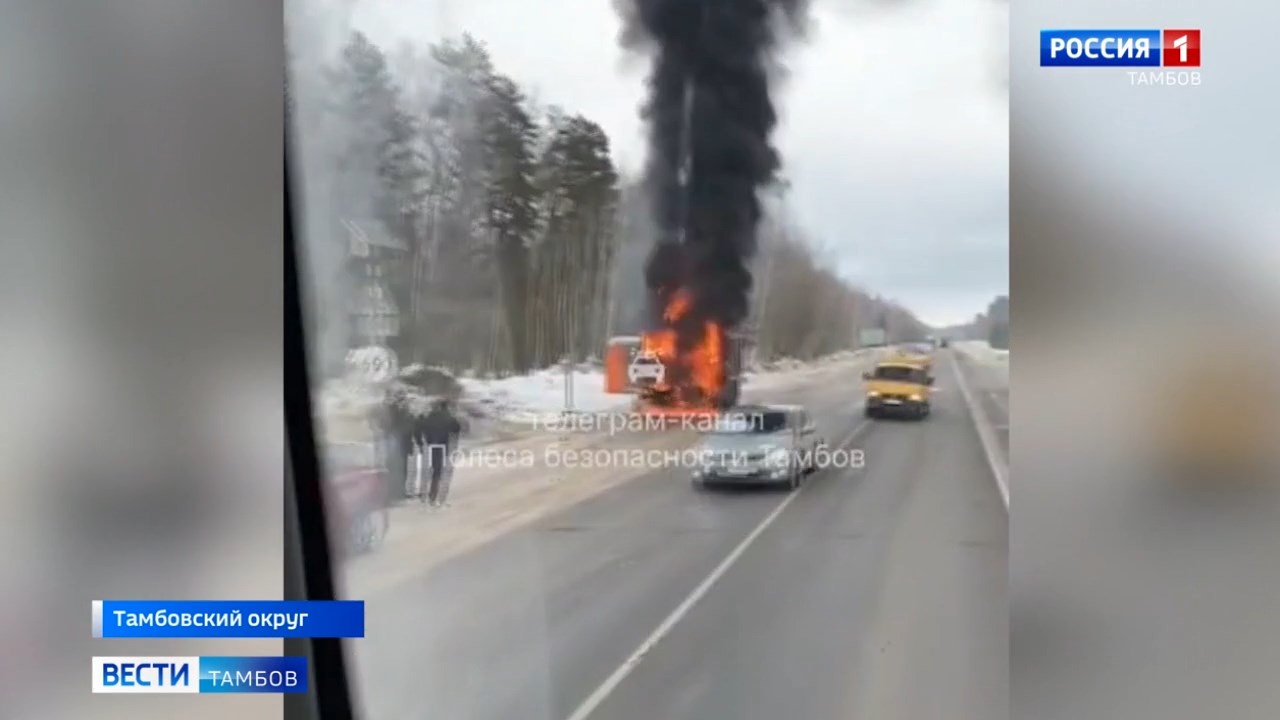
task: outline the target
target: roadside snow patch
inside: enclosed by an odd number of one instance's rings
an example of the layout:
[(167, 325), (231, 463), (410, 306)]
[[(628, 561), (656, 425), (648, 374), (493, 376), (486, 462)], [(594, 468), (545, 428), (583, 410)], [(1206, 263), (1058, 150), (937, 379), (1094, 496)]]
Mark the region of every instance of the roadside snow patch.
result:
[(961, 341), (954, 343), (956, 349), (965, 355), (974, 362), (986, 365), (1008, 365), (1010, 355), (1009, 350), (992, 348), (988, 342), (979, 340)]
[[(321, 416), (336, 427), (363, 421), (380, 405), (387, 389), (394, 387), (405, 389), (413, 412), (425, 412), (433, 398), (443, 396), (456, 400), (459, 414), (475, 423), (476, 431), (493, 422), (525, 426), (538, 423), (565, 412), (565, 373), (562, 367), (547, 368), (527, 374), (496, 378), (477, 377), (472, 373), (454, 374), (442, 368), (411, 365), (402, 369), (397, 379), (388, 383), (372, 383), (349, 377), (328, 382), (321, 388), (317, 402)], [(744, 375), (743, 390), (751, 390), (782, 386), (799, 381), (837, 365), (861, 360), (869, 351), (852, 349), (809, 361), (786, 358), (763, 364)], [(598, 363), (581, 363), (572, 371), (573, 411), (580, 413), (627, 412), (635, 399), (632, 395), (606, 393), (604, 373)]]
[[(487, 414), (512, 422), (531, 423), (541, 417), (562, 412), (565, 408), (566, 373), (560, 368), (549, 368), (529, 374), (496, 379), (462, 378), (463, 397), (472, 403), (487, 410)], [(631, 403), (631, 395), (606, 394), (603, 370), (585, 364), (577, 367), (571, 375), (573, 409), (578, 412), (604, 412), (625, 410)]]

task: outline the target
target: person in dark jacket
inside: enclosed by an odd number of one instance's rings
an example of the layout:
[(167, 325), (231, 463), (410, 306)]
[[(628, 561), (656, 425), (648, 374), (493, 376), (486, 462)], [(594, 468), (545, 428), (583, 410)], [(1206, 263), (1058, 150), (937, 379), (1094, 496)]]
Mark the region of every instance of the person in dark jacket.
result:
[(408, 407), (407, 398), (402, 391), (394, 391), (388, 394), (382, 413), (383, 437), (387, 453), (386, 461), (388, 482), (387, 495), (388, 505), (393, 504), (408, 497), (407, 483), (409, 475), (411, 458), (413, 451), (414, 434), (413, 419)]
[(462, 430), (458, 420), (450, 411), (448, 401), (441, 399), (434, 402), (430, 412), (421, 418), (417, 425), (415, 439), (424, 452), (423, 456), (430, 469), (430, 479), (426, 500), (432, 507), (440, 507), (444, 505), (448, 489), (448, 481), (451, 470), (449, 466), (449, 454), (456, 446), (457, 439)]

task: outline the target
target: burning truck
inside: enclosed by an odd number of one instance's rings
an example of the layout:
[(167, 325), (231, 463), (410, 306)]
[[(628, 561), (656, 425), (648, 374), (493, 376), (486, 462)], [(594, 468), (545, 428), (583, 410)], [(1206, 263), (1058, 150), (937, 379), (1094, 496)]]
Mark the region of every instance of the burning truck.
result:
[[(808, 0), (620, 0), (625, 26), (621, 38), (628, 47), (650, 55), (648, 93), (642, 111), (647, 126), (648, 146), (644, 182), (655, 241), (644, 271), (651, 313), (649, 325), (629, 351), (625, 342), (610, 346), (609, 388), (626, 387), (639, 396), (643, 411), (660, 413), (713, 412), (738, 403), (748, 333), (742, 331), (751, 312), (751, 261), (757, 251), (757, 229), (763, 213), (760, 194), (779, 183), (780, 155), (770, 139), (779, 120), (770, 94), (778, 46), (787, 39), (803, 36)], [(635, 352), (623, 367), (626, 352)]]
[(606, 355), (607, 386), (610, 392), (627, 392), (636, 394), (644, 411), (654, 412), (713, 411), (728, 408), (738, 403), (744, 370), (750, 347), (749, 332), (728, 330), (713, 320), (694, 321), (690, 318), (692, 301), (688, 291), (674, 292), (663, 309), (660, 325), (636, 338), (618, 338), (611, 342)]
[(692, 294), (682, 289), (671, 294), (662, 310), (661, 322), (657, 328), (641, 334), (640, 357), (651, 356), (661, 363), (664, 372), (657, 379), (638, 388), (638, 394), (646, 409), (711, 410), (727, 408), (737, 403), (740, 390), (745, 338), (744, 334), (728, 331), (716, 320), (692, 317)]

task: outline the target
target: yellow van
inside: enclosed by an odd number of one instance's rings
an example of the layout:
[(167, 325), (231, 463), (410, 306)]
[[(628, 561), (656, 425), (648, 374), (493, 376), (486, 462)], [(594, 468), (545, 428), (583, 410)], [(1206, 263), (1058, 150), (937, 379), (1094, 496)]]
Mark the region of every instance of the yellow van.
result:
[(894, 358), (879, 362), (872, 371), (863, 374), (865, 385), (865, 407), (864, 412), (867, 417), (879, 417), (889, 415), (898, 415), (922, 419), (930, 414), (930, 393), (934, 380), (928, 369), (913, 358)]

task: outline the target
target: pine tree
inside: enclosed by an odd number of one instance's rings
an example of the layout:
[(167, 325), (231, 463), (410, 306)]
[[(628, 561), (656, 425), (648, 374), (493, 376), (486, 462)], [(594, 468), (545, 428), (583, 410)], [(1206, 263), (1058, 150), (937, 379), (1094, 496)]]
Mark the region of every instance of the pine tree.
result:
[(611, 159), (608, 137), (599, 125), (580, 115), (569, 117), (552, 115), (548, 140), (539, 162), (539, 188), (544, 231), (535, 256), (535, 282), (531, 299), (532, 323), (536, 332), (537, 360), (545, 363), (566, 354), (579, 358), (598, 353), (604, 341), (609, 275), (613, 256), (618, 195), (617, 174)]
[(466, 34), (460, 40), (447, 40), (431, 47), (422, 72), (433, 79), (432, 87), (420, 96), (414, 108), (422, 122), (427, 171), (424, 230), (425, 244), (414, 265), (420, 285), (414, 307), (420, 323), (436, 337), (432, 347), (434, 360), (488, 370), (509, 364), (499, 360), (506, 343), (499, 347), (501, 324), (495, 327), (499, 298), (496, 266), (487, 221), (487, 170), (485, 130), (481, 121), (491, 104), (489, 87), (494, 68), (485, 46)]
[[(361, 216), (378, 220), (387, 233), (413, 252), (421, 240), (422, 207), (426, 189), (423, 157), (417, 147), (418, 133), (414, 119), (405, 111), (400, 93), (391, 77), (384, 54), (362, 34), (356, 32), (344, 49), (338, 74), (339, 87), (345, 90), (340, 105), (352, 131), (346, 161), (349, 191), (367, 197)], [(387, 279), (396, 304), (402, 313), (411, 306), (412, 267), (406, 263)], [(396, 348), (402, 355), (412, 355), (416, 337), (411, 323), (404, 327)]]
[(537, 138), (537, 127), (524, 106), (524, 95), (512, 80), (502, 75), (494, 75), (489, 82), (489, 103), (481, 119), (485, 139), (486, 211), (485, 224), (488, 231), (497, 268), (509, 355), (513, 369), (519, 372), (527, 371), (532, 365), (524, 310), (528, 292), (529, 249), (538, 220), (534, 179), (536, 167), (533, 151)]

